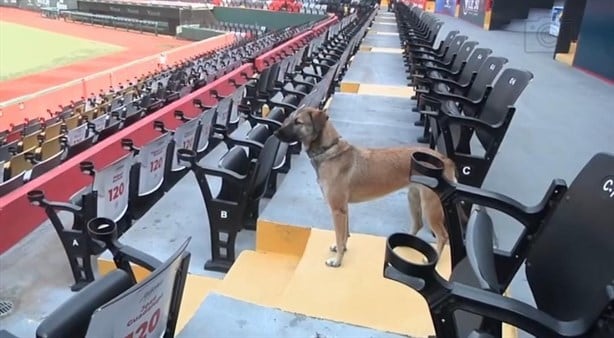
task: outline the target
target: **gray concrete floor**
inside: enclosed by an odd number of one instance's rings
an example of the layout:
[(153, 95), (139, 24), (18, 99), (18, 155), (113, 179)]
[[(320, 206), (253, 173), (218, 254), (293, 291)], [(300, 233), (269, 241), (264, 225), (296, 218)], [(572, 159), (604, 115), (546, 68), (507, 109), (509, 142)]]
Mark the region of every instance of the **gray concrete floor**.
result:
[(341, 337), (364, 338), (400, 338), (405, 336), (370, 329), (338, 322), (330, 321), (287, 312), (240, 301), (214, 293), (207, 297), (193, 318), (177, 337), (182, 338), (267, 338), (275, 337), (294, 338), (326, 338)]

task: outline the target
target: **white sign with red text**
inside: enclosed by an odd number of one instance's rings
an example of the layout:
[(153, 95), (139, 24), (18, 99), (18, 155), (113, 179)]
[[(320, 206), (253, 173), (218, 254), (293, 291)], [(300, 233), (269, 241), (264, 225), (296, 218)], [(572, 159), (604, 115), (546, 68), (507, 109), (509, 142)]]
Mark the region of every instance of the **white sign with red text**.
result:
[(171, 139), (171, 133), (166, 133), (142, 147), (139, 154), (140, 168), (138, 195), (143, 196), (151, 193), (158, 189), (162, 184), (164, 180), (164, 171), (166, 162), (168, 145)]
[(197, 129), (199, 125), (199, 119), (193, 119), (179, 126), (175, 131), (174, 135), (175, 145), (175, 149), (173, 153), (173, 161), (171, 171), (177, 171), (181, 170), (185, 168), (185, 166), (181, 165), (177, 157), (177, 150), (182, 149), (188, 149), (193, 150)]
[(129, 188), (129, 174), (133, 159), (132, 155), (128, 154), (108, 166), (102, 170), (96, 173), (93, 185), (93, 190), (97, 191), (97, 213), (98, 217), (105, 217), (117, 221), (122, 218), (128, 208)]
[(215, 108), (212, 108), (203, 112), (199, 117), (200, 122), (201, 126), (201, 129), (198, 142), (197, 152), (201, 152), (205, 150), (209, 144), (209, 140), (211, 132), (212, 123), (215, 116)]
[(88, 129), (88, 125), (87, 124), (83, 124), (79, 126), (68, 131), (68, 136), (67, 134), (68, 141), (67, 143), (69, 147), (77, 144), (85, 140), (87, 136)]
[[(177, 272), (180, 266), (182, 257), (191, 238), (187, 239), (179, 249), (170, 258), (143, 280), (106, 304), (97, 309), (92, 315), (86, 336), (86, 338), (158, 338), (163, 337), (167, 329), (173, 294)], [(179, 313), (174, 313), (175, 317)]]

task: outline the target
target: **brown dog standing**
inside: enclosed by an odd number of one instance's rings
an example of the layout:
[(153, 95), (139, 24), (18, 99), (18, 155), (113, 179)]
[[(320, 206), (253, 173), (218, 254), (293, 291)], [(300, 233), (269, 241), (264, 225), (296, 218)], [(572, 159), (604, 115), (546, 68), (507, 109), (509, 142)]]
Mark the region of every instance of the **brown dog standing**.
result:
[(428, 188), (409, 183), (411, 156), (416, 151), (426, 152), (440, 158), (445, 165), (444, 174), (449, 180), (455, 180), (455, 167), (452, 161), (446, 158), (441, 154), (427, 147), (401, 147), (374, 149), (356, 147), (344, 140), (329, 121), (326, 111), (306, 107), (297, 110), (287, 118), (282, 126), (276, 133), (277, 137), (284, 142), (300, 141), (306, 150), (316, 172), (319, 186), (332, 212), (336, 242), (330, 249), (337, 254), (326, 261), (327, 266), (336, 267), (341, 265), (349, 236), (348, 211), (348, 204), (367, 201), (383, 196), (405, 187), (409, 187), (410, 213), (413, 219), (412, 234), (416, 234), (423, 226), (422, 215), (426, 218), (437, 240), (437, 252), (441, 253), (448, 237), (444, 222), (443, 210), (438, 196)]

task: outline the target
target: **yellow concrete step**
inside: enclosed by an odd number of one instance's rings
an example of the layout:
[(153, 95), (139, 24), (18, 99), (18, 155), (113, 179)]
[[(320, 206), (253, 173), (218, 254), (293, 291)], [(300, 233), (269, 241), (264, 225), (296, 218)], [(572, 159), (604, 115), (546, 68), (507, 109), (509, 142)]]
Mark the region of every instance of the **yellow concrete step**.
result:
[[(334, 232), (325, 230), (312, 229), (304, 254), (283, 294), (279, 307), (283, 310), (331, 320), (338, 321), (395, 333), (424, 337), (434, 333), (427, 304), (418, 293), (398, 283), (383, 278), (382, 274), (385, 243), (385, 238), (361, 234), (352, 234), (348, 244), (348, 251), (340, 268), (328, 268), (324, 262), (330, 256), (329, 247), (334, 240)], [(443, 256), (438, 269), (443, 276), (449, 276), (450, 262), (447, 251)]]
[(217, 289), (218, 293), (241, 300), (271, 307), (277, 306), (286, 286), (294, 273), (294, 271), (300, 260), (300, 256), (286, 255), (277, 253), (267, 252), (243, 251), (230, 269)]

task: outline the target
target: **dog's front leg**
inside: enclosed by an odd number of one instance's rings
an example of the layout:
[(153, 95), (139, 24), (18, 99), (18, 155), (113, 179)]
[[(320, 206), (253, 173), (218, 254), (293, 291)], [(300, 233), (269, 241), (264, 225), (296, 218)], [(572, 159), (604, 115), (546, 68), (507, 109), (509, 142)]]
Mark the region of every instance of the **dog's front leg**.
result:
[(347, 205), (340, 207), (331, 207), (333, 217), (336, 242), (335, 246), (330, 248), (335, 252), (335, 256), (326, 260), (326, 265), (332, 267), (338, 267), (341, 265), (346, 248), (347, 236), (348, 209)]

